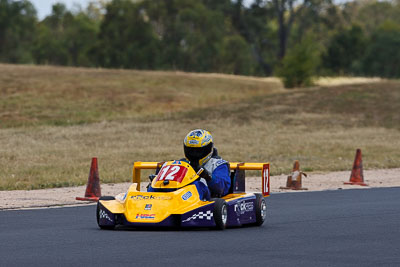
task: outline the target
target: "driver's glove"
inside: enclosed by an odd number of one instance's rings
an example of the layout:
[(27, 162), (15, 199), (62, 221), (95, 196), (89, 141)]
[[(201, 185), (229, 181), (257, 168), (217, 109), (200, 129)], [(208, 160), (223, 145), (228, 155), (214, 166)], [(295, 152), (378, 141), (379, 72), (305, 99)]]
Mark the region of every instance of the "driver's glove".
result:
[(208, 182), (211, 181), (212, 177), (211, 176), (206, 169), (203, 169), (203, 170), (200, 174), (199, 176), (203, 178)]

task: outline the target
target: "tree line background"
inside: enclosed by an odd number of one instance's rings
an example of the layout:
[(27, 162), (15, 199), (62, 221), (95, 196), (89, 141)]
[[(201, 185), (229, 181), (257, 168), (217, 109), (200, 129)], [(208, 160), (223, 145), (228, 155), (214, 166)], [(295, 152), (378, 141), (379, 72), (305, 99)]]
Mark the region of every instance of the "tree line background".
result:
[(18, 1), (0, 0), (0, 62), (112, 68), (159, 70), (178, 70), (194, 72), (216, 72), (246, 75), (266, 76), (275, 75), (285, 77), (285, 84), (289, 87), (309, 84), (312, 75), (352, 75), (375, 76), (393, 78), (400, 77), (400, 0), (384, 1), (355, 1), (336, 4), (329, 0), (255, 0), (251, 5), (244, 5), (243, 0), (105, 0), (94, 1), (85, 9), (76, 8), (70, 11), (61, 3), (53, 5), (51, 14), (40, 21), (33, 5), (27, 0)]

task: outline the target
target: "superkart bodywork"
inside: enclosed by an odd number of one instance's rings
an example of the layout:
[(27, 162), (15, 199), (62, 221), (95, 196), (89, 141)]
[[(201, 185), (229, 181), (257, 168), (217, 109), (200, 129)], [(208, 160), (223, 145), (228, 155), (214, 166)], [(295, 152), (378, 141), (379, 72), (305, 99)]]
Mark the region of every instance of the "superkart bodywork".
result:
[[(216, 227), (220, 229), (247, 224), (253, 224), (260, 225), (264, 222), (266, 214), (266, 204), (263, 196), (269, 196), (269, 163), (231, 163), (230, 167), (232, 171), (231, 176), (232, 183), (229, 194), (221, 198), (215, 198), (208, 201), (201, 200), (196, 187), (192, 182), (200, 178), (190, 165), (184, 161), (171, 161), (166, 163), (146, 162), (135, 162), (133, 170), (133, 182), (126, 194), (121, 194), (116, 197), (102, 197), (99, 201), (97, 207), (97, 219), (99, 227), (103, 229), (112, 229), (117, 225), (132, 226), (150, 226), (203, 227)], [(262, 170), (262, 194), (250, 193), (245, 193), (245, 170)], [(140, 192), (140, 169), (157, 169), (158, 174), (152, 181), (152, 188), (158, 188), (160, 192)]]

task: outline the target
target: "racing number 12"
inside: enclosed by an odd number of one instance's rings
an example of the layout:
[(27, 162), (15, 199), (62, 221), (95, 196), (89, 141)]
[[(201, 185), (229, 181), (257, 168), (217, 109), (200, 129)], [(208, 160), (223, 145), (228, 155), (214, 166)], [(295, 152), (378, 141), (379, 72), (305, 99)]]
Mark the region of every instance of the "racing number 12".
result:
[[(170, 166), (165, 166), (160, 172), (159, 176), (158, 181), (167, 180), (174, 180), (175, 178), (175, 174), (179, 172), (180, 168), (180, 166), (174, 166), (168, 165)], [(165, 174), (169, 173), (168, 174), (168, 175)]]

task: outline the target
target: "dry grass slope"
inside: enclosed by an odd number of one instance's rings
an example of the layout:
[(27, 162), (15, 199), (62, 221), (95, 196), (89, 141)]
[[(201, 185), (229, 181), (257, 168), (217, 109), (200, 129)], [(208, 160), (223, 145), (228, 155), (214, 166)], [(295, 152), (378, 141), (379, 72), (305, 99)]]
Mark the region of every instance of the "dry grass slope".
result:
[(248, 97), (262, 95), (280, 88), (278, 80), (266, 82), (255, 79), (243, 79), (230, 75), (203, 75), (187, 74), (180, 72), (154, 72), (74, 68), (33, 66), (5, 65), (0, 64), (0, 90), (1, 94), (0, 105), (0, 128), (27, 126), (50, 125), (62, 126), (98, 122), (105, 120), (120, 120), (159, 117), (168, 117), (172, 112), (208, 107), (222, 103), (231, 103)]
[(78, 185), (86, 183), (91, 157), (95, 156), (99, 158), (100, 175), (102, 182), (112, 183), (130, 180), (132, 162), (137, 161), (162, 161), (182, 157), (182, 138), (192, 128), (207, 128), (212, 132), (219, 151), (229, 161), (271, 161), (273, 174), (288, 173), (294, 159), (299, 159), (305, 171), (319, 171), (347, 170), (351, 167), (356, 147), (362, 149), (365, 168), (389, 168), (400, 167), (400, 82), (375, 80), (369, 83), (338, 85), (286, 91), (277, 80), (214, 74), (191, 74), (176, 72), (147, 72), (118, 70), (0, 65), (0, 190), (45, 188)]

